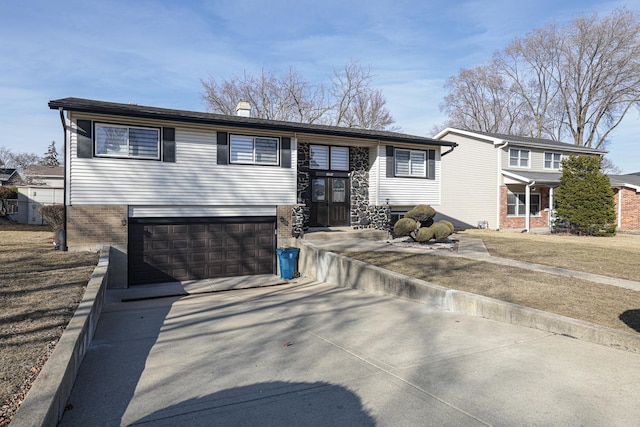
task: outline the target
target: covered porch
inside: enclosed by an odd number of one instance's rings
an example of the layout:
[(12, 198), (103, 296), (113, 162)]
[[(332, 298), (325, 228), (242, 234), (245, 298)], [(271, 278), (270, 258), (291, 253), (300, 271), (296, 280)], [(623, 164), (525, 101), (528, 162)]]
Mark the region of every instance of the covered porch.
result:
[(540, 172), (501, 170), (503, 184), (501, 187), (499, 203), (500, 207), (500, 229), (507, 230), (515, 230), (543, 232), (551, 231), (554, 219), (554, 189), (559, 186), (562, 173), (558, 172)]

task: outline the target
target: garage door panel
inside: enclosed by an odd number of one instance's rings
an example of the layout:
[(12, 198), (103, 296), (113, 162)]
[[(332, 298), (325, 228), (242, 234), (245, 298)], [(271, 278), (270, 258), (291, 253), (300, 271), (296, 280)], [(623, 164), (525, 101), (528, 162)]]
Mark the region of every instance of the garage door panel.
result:
[(246, 222), (239, 218), (236, 222), (200, 222), (171, 224), (169, 219), (166, 223), (155, 218), (154, 223), (130, 223), (129, 234), (129, 279), (131, 284), (136, 284), (182, 280), (187, 280), (257, 274), (275, 274), (275, 221)]

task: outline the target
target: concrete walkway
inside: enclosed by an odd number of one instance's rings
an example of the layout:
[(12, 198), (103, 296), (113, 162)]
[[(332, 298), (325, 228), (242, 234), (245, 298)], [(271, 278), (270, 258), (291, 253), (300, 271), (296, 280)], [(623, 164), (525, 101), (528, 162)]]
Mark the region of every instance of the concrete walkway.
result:
[(640, 355), (519, 326), (443, 311), (426, 305), (298, 279), (286, 285), (177, 297), (121, 302), (121, 293), (108, 292), (108, 299), (76, 382), (60, 426), (180, 425), (197, 426), (285, 426), (291, 425), (426, 426), (537, 425), (634, 426), (640, 418)]
[(408, 247), (395, 244), (393, 240), (389, 241), (375, 241), (363, 239), (348, 239), (314, 240), (313, 245), (326, 250), (353, 251), (370, 251), (422, 253), (430, 255), (460, 257), (473, 259), (486, 262), (569, 277), (576, 278), (607, 285), (616, 286), (637, 291), (640, 291), (640, 282), (616, 278), (595, 274), (561, 268), (540, 264), (491, 256), (486, 249), (481, 239), (477, 238), (459, 237), (458, 251), (436, 250), (428, 250), (417, 247)]

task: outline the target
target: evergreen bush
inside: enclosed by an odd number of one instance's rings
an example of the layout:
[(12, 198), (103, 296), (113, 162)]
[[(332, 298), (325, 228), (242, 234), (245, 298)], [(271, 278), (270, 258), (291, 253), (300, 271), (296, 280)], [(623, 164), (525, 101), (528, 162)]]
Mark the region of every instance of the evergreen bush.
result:
[(422, 243), (428, 242), (430, 240), (434, 238), (434, 231), (432, 227), (421, 227), (416, 234), (416, 236), (415, 240)]
[(412, 234), (417, 228), (417, 223), (415, 219), (409, 218), (402, 218), (395, 223), (393, 232), (397, 236), (408, 236)]
[(445, 239), (451, 235), (452, 233), (451, 229), (446, 224), (439, 221), (430, 227), (433, 231), (434, 237), (437, 240), (441, 240)]
[(562, 160), (563, 173), (560, 184), (555, 193), (556, 209), (556, 214), (559, 220), (569, 223), (569, 230), (580, 235), (588, 235), (611, 236), (615, 234), (615, 222), (614, 193), (610, 186), (609, 178), (601, 172), (601, 158), (596, 156), (572, 156)]
[(421, 223), (425, 222), (432, 218), (436, 215), (436, 211), (429, 205), (418, 205), (404, 215), (404, 218), (411, 218)]

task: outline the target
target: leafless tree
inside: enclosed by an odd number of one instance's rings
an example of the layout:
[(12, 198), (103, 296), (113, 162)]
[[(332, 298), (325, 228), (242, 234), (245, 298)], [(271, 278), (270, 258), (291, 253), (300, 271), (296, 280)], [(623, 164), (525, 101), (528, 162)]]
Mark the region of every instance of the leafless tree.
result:
[(447, 126), (458, 127), (465, 129), (496, 133), (512, 133), (519, 122), (521, 107), (518, 100), (508, 86), (506, 80), (501, 76), (493, 62), (473, 69), (462, 69), (457, 76), (450, 77), (445, 86), (449, 92), (441, 106), (442, 110), (447, 112), (448, 116)]
[(12, 166), (12, 159), (13, 153), (10, 148), (8, 148), (4, 146), (0, 146), (0, 168), (11, 168)]
[(211, 76), (208, 80), (201, 80), (204, 90), (202, 95), (210, 112), (233, 115), (237, 104), (240, 100), (250, 102), (252, 116), (266, 119), (356, 127), (371, 129), (388, 129), (395, 121), (386, 107), (386, 100), (380, 91), (371, 88), (372, 76), (368, 68), (364, 68), (357, 62), (351, 62), (339, 71), (335, 71), (329, 86), (322, 84), (315, 85), (308, 82), (293, 68), (289, 68), (287, 73), (280, 76), (263, 69), (258, 77), (247, 73), (225, 80), (217, 80)]
[(450, 91), (440, 108), (448, 114), (448, 124), (474, 130), (493, 132), (497, 130), (508, 133), (559, 140), (569, 138), (577, 145), (601, 149), (610, 134), (620, 123), (631, 108), (640, 104), (640, 21), (638, 13), (623, 9), (619, 9), (602, 18), (595, 14), (581, 16), (565, 26), (552, 23), (517, 40), (495, 55), (489, 63), (472, 70), (461, 70), (458, 75), (450, 78), (445, 87)]

